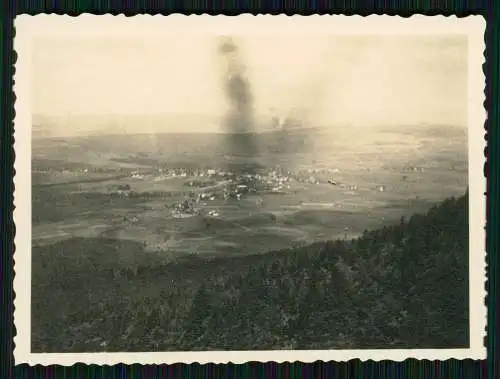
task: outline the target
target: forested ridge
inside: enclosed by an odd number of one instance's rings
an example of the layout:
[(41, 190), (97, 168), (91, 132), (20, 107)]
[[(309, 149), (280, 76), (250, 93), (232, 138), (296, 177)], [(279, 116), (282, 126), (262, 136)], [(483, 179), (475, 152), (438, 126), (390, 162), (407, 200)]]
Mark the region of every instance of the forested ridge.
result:
[(459, 198), (451, 198), (430, 209), (427, 214), (416, 214), (394, 226), (366, 232), (358, 239), (329, 241), (258, 255), (219, 258), (209, 261), (194, 257), (188, 262), (161, 265), (145, 262), (132, 273), (116, 277), (107, 264), (98, 262), (102, 254), (120, 253), (120, 249), (140, 248), (139, 244), (131, 246), (123, 244), (118, 248), (112, 242), (75, 240), (41, 248), (33, 256), (32, 345), (34, 351), (100, 351), (308, 349), (389, 348), (456, 348), (468, 346), (468, 194)]

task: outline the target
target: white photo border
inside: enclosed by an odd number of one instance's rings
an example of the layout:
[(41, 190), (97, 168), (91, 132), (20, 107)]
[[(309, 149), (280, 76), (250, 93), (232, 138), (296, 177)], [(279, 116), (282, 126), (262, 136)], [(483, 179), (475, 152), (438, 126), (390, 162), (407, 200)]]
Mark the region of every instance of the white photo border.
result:
[[(16, 31), (13, 47), (17, 54), (14, 90), (16, 95), (14, 129), (15, 168), (14, 219), (16, 227), (14, 262), (15, 278), (14, 321), (16, 329), (14, 356), (15, 364), (70, 365), (77, 363), (108, 365), (119, 364), (225, 363), (266, 362), (284, 362), (345, 361), (353, 359), (381, 361), (385, 360), (400, 361), (410, 358), (435, 360), (458, 359), (486, 359), (484, 339), (486, 334), (487, 310), (485, 303), (486, 293), (486, 179), (483, 173), (485, 161), (485, 130), (486, 112), (484, 108), (485, 92), (485, 78), (483, 70), (485, 44), (484, 37), (486, 22), (482, 16), (469, 16), (465, 18), (415, 15), (407, 18), (397, 16), (375, 15), (366, 17), (329, 15), (299, 16), (242, 15), (238, 16), (180, 15), (161, 16), (139, 15), (133, 17), (106, 15), (99, 16), (84, 14), (77, 17), (42, 14), (36, 16), (20, 15), (14, 20)], [(149, 36), (169, 30), (175, 33), (211, 33), (219, 35), (250, 33), (275, 33), (323, 33), (357, 35), (376, 34), (459, 34), (468, 35), (468, 144), (469, 166), (469, 259), (470, 345), (469, 349), (327, 350), (170, 352), (64, 353), (31, 353), (31, 308), (31, 128), (31, 48), (34, 37), (91, 35), (96, 36)]]

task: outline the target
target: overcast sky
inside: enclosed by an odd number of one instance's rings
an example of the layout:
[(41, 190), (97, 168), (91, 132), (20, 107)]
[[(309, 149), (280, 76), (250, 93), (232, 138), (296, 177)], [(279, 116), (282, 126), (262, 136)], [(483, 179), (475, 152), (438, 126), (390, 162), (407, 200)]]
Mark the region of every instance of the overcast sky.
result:
[[(467, 121), (467, 36), (424, 36), (326, 36), (296, 35), (235, 36), (254, 100), (255, 115), (264, 119), (273, 112), (285, 116), (290, 109), (295, 108), (308, 115), (310, 123), (318, 126), (403, 124), (410, 125), (424, 123), (465, 125)], [(222, 82), (224, 63), (217, 51), (217, 38), (213, 36), (190, 35), (149, 38), (85, 37), (72, 38), (54, 37), (35, 40), (32, 59), (32, 114), (68, 118), (78, 115), (110, 120), (125, 120), (130, 114), (138, 117), (154, 115), (158, 119), (165, 119), (164, 131), (177, 131), (182, 122), (172, 124), (166, 121), (194, 118), (212, 120), (202, 128), (191, 125), (191, 131), (220, 130), (217, 119), (229, 109)], [(141, 131), (141, 125), (133, 123), (124, 127), (129, 132)]]

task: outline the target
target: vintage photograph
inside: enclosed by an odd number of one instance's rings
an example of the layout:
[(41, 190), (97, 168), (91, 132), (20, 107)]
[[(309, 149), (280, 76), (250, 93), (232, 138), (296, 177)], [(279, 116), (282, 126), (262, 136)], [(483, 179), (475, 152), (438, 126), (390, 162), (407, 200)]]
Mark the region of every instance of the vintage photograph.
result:
[[(141, 18), (48, 16), (20, 21), (16, 78), (16, 180), (27, 180), (16, 187), (16, 303), (16, 327), (29, 355), (146, 353), (220, 354), (239, 352), (266, 351), (262, 359), (271, 360), (275, 351), (305, 351), (315, 360), (315, 352), (358, 351), (390, 352), (378, 359), (391, 359), (390, 351), (453, 350), (474, 358), (482, 355), (486, 312), (484, 308), (484, 128), (483, 25), (478, 19), (406, 18), (400, 27), (386, 16), (387, 23), (332, 18), (318, 21), (281, 16), (234, 18), (186, 17)], [(27, 319), (26, 329), (20, 328), (20, 318)], [(37, 22), (54, 26), (44, 30)]]

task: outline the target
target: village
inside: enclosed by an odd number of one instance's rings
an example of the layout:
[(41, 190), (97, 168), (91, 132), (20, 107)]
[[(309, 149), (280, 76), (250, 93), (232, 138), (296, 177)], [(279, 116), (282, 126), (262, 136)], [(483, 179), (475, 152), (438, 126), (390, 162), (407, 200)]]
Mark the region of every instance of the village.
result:
[[(169, 209), (173, 218), (185, 218), (200, 215), (213, 218), (221, 216), (221, 210), (216, 208), (216, 205), (227, 204), (234, 204), (247, 198), (253, 196), (256, 210), (263, 206), (262, 195), (286, 195), (315, 186), (329, 186), (334, 194), (336, 190), (353, 193), (361, 190), (377, 192), (385, 192), (390, 189), (384, 183), (365, 188), (356, 183), (341, 181), (342, 173), (340, 169), (330, 168), (302, 168), (291, 170), (280, 167), (275, 167), (271, 169), (263, 169), (247, 173), (238, 173), (220, 168), (193, 169), (157, 167), (153, 170), (132, 170), (125, 179), (126, 183), (111, 186), (108, 193), (114, 196), (154, 196), (153, 193), (136, 190), (134, 183), (148, 181), (152, 183), (166, 182), (174, 180), (178, 181), (178, 188), (175, 193), (157, 194), (166, 199), (165, 208)], [(422, 173), (425, 169), (418, 167), (405, 167), (401, 172), (401, 182), (407, 182), (413, 173)]]

